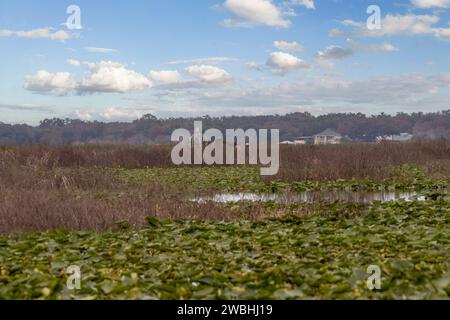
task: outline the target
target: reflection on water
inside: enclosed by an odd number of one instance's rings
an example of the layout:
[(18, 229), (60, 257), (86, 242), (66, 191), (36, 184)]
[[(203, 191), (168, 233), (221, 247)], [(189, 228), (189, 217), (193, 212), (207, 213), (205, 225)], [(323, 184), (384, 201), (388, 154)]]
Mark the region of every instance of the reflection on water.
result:
[(239, 193), (235, 194), (219, 194), (208, 197), (201, 197), (194, 199), (195, 202), (202, 203), (210, 201), (218, 203), (229, 203), (241, 201), (260, 202), (267, 202), (272, 201), (280, 203), (287, 203), (304, 202), (308, 203), (327, 202), (341, 201), (361, 203), (371, 203), (377, 201), (386, 202), (400, 200), (412, 201), (414, 200), (425, 201), (425, 196), (419, 196), (415, 193), (387, 192), (352, 192), (336, 191), (334, 192), (314, 192), (294, 193), (272, 194)]

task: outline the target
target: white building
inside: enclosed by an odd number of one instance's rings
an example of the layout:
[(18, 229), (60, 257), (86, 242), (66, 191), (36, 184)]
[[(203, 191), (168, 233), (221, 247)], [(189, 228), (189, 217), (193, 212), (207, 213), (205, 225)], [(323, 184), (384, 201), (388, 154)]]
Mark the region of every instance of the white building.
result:
[(376, 138), (377, 142), (387, 141), (398, 142), (407, 142), (412, 141), (413, 137), (415, 137), (411, 134), (407, 133), (402, 133), (398, 135), (390, 135), (380, 136)]
[(331, 129), (326, 129), (326, 130), (318, 134), (314, 135), (314, 144), (340, 144), (342, 141), (343, 136)]

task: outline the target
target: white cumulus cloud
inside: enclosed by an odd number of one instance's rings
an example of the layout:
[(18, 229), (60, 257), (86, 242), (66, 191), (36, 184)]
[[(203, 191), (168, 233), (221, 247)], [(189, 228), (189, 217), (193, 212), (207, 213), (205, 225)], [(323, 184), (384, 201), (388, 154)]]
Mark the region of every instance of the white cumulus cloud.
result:
[(294, 41), (295, 42), (278, 41), (274, 41), (273, 45), (278, 49), (284, 51), (294, 52), (297, 51), (303, 51), (304, 49), (298, 42)]
[(411, 1), (414, 6), (420, 8), (446, 8), (450, 7), (450, 0), (413, 0)]
[(246, 68), (252, 70), (263, 71), (263, 67), (258, 64), (257, 62), (253, 61), (248, 61), (250, 62), (246, 62), (245, 65)]
[(237, 20), (231, 19), (225, 21), (223, 25), (231, 27), (233, 26), (238, 27), (250, 27), (256, 25), (263, 25), (280, 28), (288, 28), (292, 22), (284, 18), (281, 10), (274, 4), (272, 0), (225, 0), (224, 6), (226, 9), (236, 16)]
[(365, 44), (356, 42), (350, 39), (347, 39), (347, 41), (351, 46), (354, 50), (362, 51), (377, 52), (390, 52), (399, 51), (399, 49), (393, 45), (389, 43), (373, 44)]
[(24, 86), (25, 89), (33, 92), (51, 94), (60, 96), (68, 94), (70, 91), (76, 87), (76, 82), (72, 78), (71, 74), (67, 72), (60, 72), (52, 73), (45, 70), (40, 70), (35, 74), (26, 76)]
[(285, 73), (293, 71), (306, 70), (310, 69), (310, 66), (303, 60), (293, 55), (287, 53), (281, 52), (272, 52), (266, 64), (276, 73)]
[(226, 83), (232, 80), (231, 75), (225, 70), (215, 66), (207, 65), (196, 65), (185, 68), (186, 73), (187, 73), (194, 78), (199, 81), (204, 83), (221, 84)]
[(353, 28), (353, 34), (359, 36), (379, 37), (386, 36), (415, 35), (431, 34), (435, 33), (436, 29), (434, 26), (438, 23), (440, 19), (439, 16), (433, 15), (417, 15), (413, 14), (401, 15), (394, 15), (388, 14), (383, 18), (381, 23), (382, 27), (381, 29), (369, 30), (366, 25), (366, 22), (358, 22), (351, 20), (346, 20), (342, 22), (343, 25)]
[(69, 59), (68, 58), (67, 63), (72, 66), (77, 67), (81, 66), (81, 62), (75, 59)]
[(318, 51), (316, 55), (316, 62), (321, 66), (327, 68), (332, 68), (334, 67), (334, 63), (333, 61), (337, 60), (341, 60), (350, 56), (354, 54), (355, 50), (352, 48), (345, 48), (335, 45), (331, 45), (322, 51)]
[(77, 118), (78, 118), (84, 121), (91, 121), (93, 119), (93, 115), (88, 111), (84, 111), (76, 110), (75, 115), (76, 113)]
[(177, 71), (153, 71), (153, 70), (149, 72), (149, 78), (152, 80), (161, 84), (173, 84), (181, 82), (181, 76), (179, 72)]
[(64, 42), (70, 38), (70, 34), (63, 30), (53, 31), (52, 28), (39, 28), (35, 29), (26, 31), (24, 31), (0, 30), (0, 36), (5, 37), (12, 37), (14, 36), (22, 38), (39, 39), (47, 39)]
[(338, 46), (334, 45), (330, 45), (326, 49), (322, 51), (318, 51), (317, 55), (319, 58), (333, 60), (339, 60), (347, 57), (353, 54), (354, 50), (350, 48), (345, 48)]
[(99, 113), (100, 116), (108, 120), (121, 120), (126, 119), (131, 120), (140, 118), (147, 112), (142, 110), (128, 109), (123, 108), (109, 107), (111, 108), (106, 108), (104, 111)]
[(292, 0), (291, 3), (295, 5), (300, 5), (305, 7), (309, 9), (315, 9), (315, 4), (313, 0)]
[(334, 29), (330, 31), (330, 35), (341, 36), (357, 36), (372, 37), (395, 36), (433, 35), (438, 39), (444, 40), (448, 40), (449, 28), (440, 28), (435, 25), (440, 21), (440, 17), (436, 15), (419, 15), (411, 14), (403, 15), (395, 14), (397, 15), (388, 14), (381, 21), (382, 28), (378, 30), (369, 30), (367, 27), (365, 22), (359, 22), (351, 20), (346, 20), (342, 21), (342, 24), (352, 29), (351, 35), (340, 30)]
[(124, 93), (134, 91), (141, 91), (151, 87), (152, 85), (151, 81), (143, 75), (135, 71), (127, 69), (125, 65), (119, 63), (108, 61), (100, 61), (102, 62), (88, 64), (90, 71), (87, 77), (83, 79), (78, 87), (78, 91), (81, 93), (106, 92), (111, 92)]
[(445, 40), (449, 41), (450, 39), (450, 28), (440, 28), (442, 29), (437, 29), (435, 35), (438, 39)]

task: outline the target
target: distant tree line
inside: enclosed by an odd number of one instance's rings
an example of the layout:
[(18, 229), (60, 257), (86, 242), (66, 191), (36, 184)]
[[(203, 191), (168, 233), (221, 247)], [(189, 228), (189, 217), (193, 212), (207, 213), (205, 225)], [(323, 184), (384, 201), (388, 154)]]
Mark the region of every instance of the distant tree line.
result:
[(105, 123), (96, 121), (88, 122), (76, 119), (46, 119), (40, 122), (39, 126), (0, 124), (0, 145), (47, 144), (55, 145), (66, 144), (104, 143), (113, 144), (158, 144), (170, 142), (170, 136), (174, 130), (180, 128), (193, 129), (193, 121), (202, 119), (204, 128), (216, 128), (222, 130), (240, 128), (244, 129), (255, 128), (280, 129), (280, 140), (293, 140), (298, 137), (314, 135), (326, 129), (331, 128), (355, 141), (367, 142), (374, 141), (377, 136), (396, 134), (407, 132), (418, 138), (427, 138), (434, 139), (443, 137), (450, 138), (450, 110), (431, 113), (399, 113), (395, 115), (382, 114), (370, 116), (359, 113), (339, 113), (316, 116), (306, 113), (294, 113), (283, 115), (247, 116), (213, 117), (207, 116), (195, 118), (176, 118), (160, 119), (150, 114), (130, 123), (119, 122)]

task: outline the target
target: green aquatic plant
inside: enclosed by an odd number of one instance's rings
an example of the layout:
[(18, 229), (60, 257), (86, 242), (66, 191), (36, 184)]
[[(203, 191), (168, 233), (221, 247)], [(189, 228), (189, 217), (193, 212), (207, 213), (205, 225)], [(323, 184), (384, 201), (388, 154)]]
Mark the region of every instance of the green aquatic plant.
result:
[(277, 180), (272, 177), (269, 181), (260, 177), (258, 168), (254, 166), (214, 166), (212, 167), (188, 167), (166, 168), (128, 169), (115, 169), (114, 171), (119, 177), (132, 184), (156, 183), (173, 187), (182, 186), (184, 191), (201, 192), (213, 191), (222, 192), (258, 192), (279, 193), (289, 191), (297, 192), (316, 191), (395, 191), (450, 190), (450, 181), (442, 180), (435, 180), (428, 178), (418, 166), (402, 166), (394, 168), (391, 178), (382, 181), (366, 180), (348, 180), (340, 179), (333, 181), (296, 181), (292, 182)]
[[(92, 232), (70, 232), (62, 230), (40, 233), (0, 236), (0, 299), (316, 299), (448, 299), (450, 292), (450, 240), (449, 236), (450, 208), (449, 201), (441, 200), (377, 203), (364, 208), (363, 213), (350, 218), (341, 214), (339, 205), (329, 206), (327, 210), (333, 211), (329, 215), (295, 216), (291, 215), (259, 221), (237, 221), (233, 222), (148, 219), (149, 227), (141, 230), (126, 230), (99, 234)], [(367, 287), (367, 267), (375, 264), (381, 268), (382, 290), (371, 291)], [(67, 288), (67, 268), (74, 265), (79, 266), (81, 271), (81, 289), (72, 291)]]

